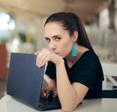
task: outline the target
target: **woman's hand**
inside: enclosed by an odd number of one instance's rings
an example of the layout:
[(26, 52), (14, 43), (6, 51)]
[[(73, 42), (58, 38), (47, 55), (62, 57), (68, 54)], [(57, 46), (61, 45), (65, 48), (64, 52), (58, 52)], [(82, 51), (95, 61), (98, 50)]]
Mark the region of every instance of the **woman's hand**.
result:
[(44, 48), (40, 51), (35, 52), (35, 55), (37, 55), (36, 61), (36, 65), (39, 67), (41, 67), (45, 65), (48, 61), (52, 61), (53, 63), (57, 65), (58, 64), (61, 62), (63, 62), (63, 58), (60, 56), (49, 50), (45, 48)]
[(54, 85), (50, 87), (49, 85), (45, 85), (47, 86), (42, 86), (42, 88), (41, 93), (43, 97), (48, 98), (50, 95), (51, 93), (51, 95), (54, 99), (57, 95), (57, 91), (55, 86)]
[(55, 81), (49, 78), (48, 82), (45, 82), (43, 83), (41, 93), (43, 97), (48, 98), (50, 94), (51, 94), (54, 99), (57, 95), (57, 91)]

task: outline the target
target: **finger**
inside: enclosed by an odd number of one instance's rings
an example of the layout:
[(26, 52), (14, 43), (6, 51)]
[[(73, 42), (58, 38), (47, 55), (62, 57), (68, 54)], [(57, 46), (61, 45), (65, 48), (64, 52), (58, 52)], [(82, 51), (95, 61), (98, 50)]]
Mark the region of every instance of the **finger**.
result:
[(49, 56), (46, 55), (45, 58), (44, 56), (40, 63), (40, 66), (44, 66), (50, 59)]
[(41, 67), (45, 65), (50, 59), (51, 55), (49, 52), (45, 52), (48, 50), (43, 50), (38, 54), (38, 58), (39, 62), (38, 62), (40, 66)]
[(47, 95), (45, 91), (43, 95), (45, 98)]
[(37, 65), (40, 67), (44, 66), (47, 62), (46, 60), (47, 58), (46, 59), (47, 55), (43, 55), (41, 56), (40, 56), (37, 62)]
[(54, 91), (53, 97), (55, 97), (53, 98), (57, 97), (57, 91)]
[(38, 55), (40, 51), (36, 51), (35, 50), (34, 55)]
[(38, 53), (36, 60), (36, 65), (40, 67), (42, 57), (42, 53)]
[(47, 91), (46, 90), (42, 92), (42, 97), (45, 97), (43, 98), (47, 97)]

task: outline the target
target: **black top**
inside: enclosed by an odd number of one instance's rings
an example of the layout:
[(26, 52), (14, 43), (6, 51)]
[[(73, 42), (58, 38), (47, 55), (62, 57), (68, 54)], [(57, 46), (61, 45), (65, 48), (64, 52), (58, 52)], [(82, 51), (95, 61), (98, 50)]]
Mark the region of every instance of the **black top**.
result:
[[(102, 81), (104, 80), (102, 68), (98, 57), (97, 56), (93, 51), (86, 51), (74, 65), (70, 68), (68, 68), (66, 61), (65, 59), (65, 65), (68, 76), (71, 83), (77, 82), (82, 84), (88, 87), (89, 89), (89, 90), (86, 96), (84, 97), (87, 98), (98, 98), (102, 97)], [(52, 79), (55, 79), (56, 81), (56, 69), (55, 64), (51, 63), (53, 62), (48, 62), (48, 65), (45, 73)]]

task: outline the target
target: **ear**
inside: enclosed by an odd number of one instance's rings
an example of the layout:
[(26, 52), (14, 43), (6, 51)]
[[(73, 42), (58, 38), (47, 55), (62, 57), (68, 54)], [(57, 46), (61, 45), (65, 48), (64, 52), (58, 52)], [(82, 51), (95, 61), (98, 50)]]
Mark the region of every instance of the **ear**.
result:
[(72, 37), (73, 42), (77, 42), (76, 41), (78, 37), (78, 32), (76, 31), (74, 31)]

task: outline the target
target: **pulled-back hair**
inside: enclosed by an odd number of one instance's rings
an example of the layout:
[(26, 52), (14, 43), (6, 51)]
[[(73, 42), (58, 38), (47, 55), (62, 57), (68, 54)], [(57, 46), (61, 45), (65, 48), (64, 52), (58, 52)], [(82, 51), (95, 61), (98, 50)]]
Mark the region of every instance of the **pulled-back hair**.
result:
[(58, 22), (62, 24), (65, 29), (66, 30), (68, 31), (70, 36), (72, 36), (75, 30), (76, 31), (78, 32), (78, 38), (76, 42), (77, 42), (77, 44), (81, 45), (93, 51), (93, 49), (91, 45), (87, 35), (84, 27), (79, 17), (73, 13), (69, 12), (57, 12), (59, 13), (55, 13), (49, 16), (45, 22), (44, 27), (47, 23), (54, 22)]

